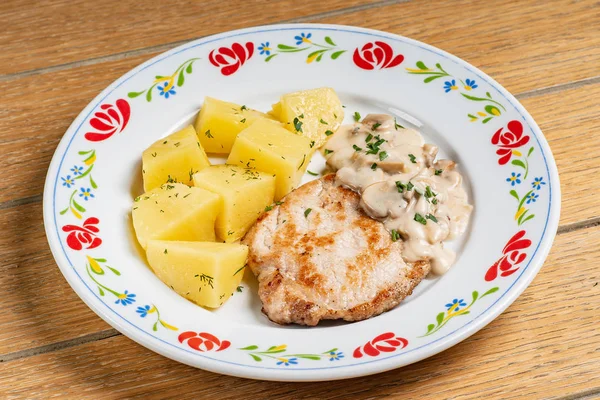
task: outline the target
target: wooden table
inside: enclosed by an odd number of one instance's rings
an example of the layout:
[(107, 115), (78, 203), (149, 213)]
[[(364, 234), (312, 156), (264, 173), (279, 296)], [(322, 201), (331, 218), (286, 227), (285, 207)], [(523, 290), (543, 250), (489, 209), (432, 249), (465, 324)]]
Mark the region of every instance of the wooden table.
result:
[[(37, 2), (21, 0), (4, 0), (0, 5), (3, 22), (0, 32), (0, 149), (0, 277), (2, 321), (0, 332), (0, 398), (152, 398), (287, 399), (310, 398), (453, 398), (531, 398), (584, 399), (600, 397), (600, 263), (600, 5), (595, 1), (390, 1), (328, 0), (237, 2), (212, 1), (175, 1), (168, 3), (126, 0)], [(516, 96), (535, 118), (549, 141), (560, 171), (563, 201), (558, 236), (543, 269), (522, 296), (494, 322), (464, 342), (436, 356), (410, 366), (374, 376), (326, 383), (271, 383), (222, 376), (178, 364), (136, 344), (106, 324), (81, 301), (65, 281), (51, 256), (43, 229), (41, 200), (46, 170), (58, 142), (73, 119), (103, 88), (128, 70), (159, 53), (192, 39), (232, 29), (283, 22), (337, 23), (379, 29), (417, 39), (450, 52), (484, 70)]]

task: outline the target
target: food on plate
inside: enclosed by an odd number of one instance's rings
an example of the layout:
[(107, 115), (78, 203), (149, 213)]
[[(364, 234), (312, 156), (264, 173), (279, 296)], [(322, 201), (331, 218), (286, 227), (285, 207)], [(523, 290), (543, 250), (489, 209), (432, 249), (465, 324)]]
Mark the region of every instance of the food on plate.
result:
[(275, 177), (269, 173), (261, 172), (254, 169), (241, 167), (233, 165), (220, 165), (206, 168), (194, 175), (194, 185), (217, 194), (222, 198), (222, 207), (217, 217), (215, 227), (217, 238), (228, 243), (236, 241), (242, 238), (258, 217), (273, 201), (275, 189)]
[(337, 95), (333, 89), (324, 87), (315, 89), (306, 90), (285, 94), (281, 96), (280, 101), (272, 106), (271, 115), (281, 121), (288, 130), (306, 137), (315, 142), (315, 149), (319, 147), (326, 141), (327, 137), (337, 130), (341, 124), (344, 117), (344, 111), (341, 103)]
[(227, 164), (249, 167), (275, 175), (276, 181), (275, 200), (279, 200), (297, 186), (308, 165), (312, 153), (311, 140), (305, 137), (290, 132), (278, 124), (263, 119), (259, 119), (239, 134), (235, 141), (227, 160)]
[(216, 218), (221, 208), (221, 201), (219, 195), (203, 189), (178, 183), (166, 183), (139, 196), (135, 199), (132, 210), (133, 224), (137, 238), (141, 246), (146, 249), (148, 240), (215, 241), (214, 227)]
[(147, 256), (148, 262), (158, 277), (180, 295), (202, 306), (213, 308), (219, 307), (233, 294), (242, 279), (248, 248), (244, 245), (207, 242), (148, 240)]
[(173, 181), (187, 184), (191, 184), (193, 174), (210, 165), (207, 155), (199, 142), (194, 128), (191, 125), (183, 129), (155, 142), (142, 153), (142, 166), (144, 190), (149, 191), (160, 186), (168, 181)]
[(362, 320), (381, 313), (392, 308), (405, 298), (429, 271), (429, 263), (425, 260), (405, 262), (402, 257), (404, 245), (402, 241), (395, 241), (382, 223), (367, 216), (360, 208), (361, 195), (336, 183), (334, 174), (330, 174), (320, 179), (307, 183), (286, 196), (281, 204), (261, 216), (242, 241), (250, 247), (248, 263), (259, 281), (259, 296), (263, 305), (263, 311), (272, 321), (283, 324), (294, 323), (313, 326), (323, 319), (343, 319), (349, 321)]
[(360, 122), (342, 128), (333, 135), (324, 147), (328, 166), (336, 172), (336, 183), (350, 188), (359, 193), (361, 207), (368, 215), (382, 222), (395, 238), (404, 241), (402, 253), (404, 259), (410, 263), (428, 259), (434, 273), (441, 274), (447, 271), (455, 260), (455, 252), (444, 246), (443, 241), (456, 238), (466, 230), (472, 207), (468, 202), (467, 194), (462, 184), (462, 176), (456, 169), (456, 163), (450, 160), (435, 160), (438, 152), (437, 146), (425, 143), (419, 132), (402, 127), (389, 115), (371, 114)]
[(209, 153), (225, 154), (229, 153), (238, 134), (259, 119), (273, 119), (265, 113), (247, 108), (246, 106), (215, 99), (210, 97), (206, 97), (196, 120), (195, 127), (200, 141), (204, 149)]

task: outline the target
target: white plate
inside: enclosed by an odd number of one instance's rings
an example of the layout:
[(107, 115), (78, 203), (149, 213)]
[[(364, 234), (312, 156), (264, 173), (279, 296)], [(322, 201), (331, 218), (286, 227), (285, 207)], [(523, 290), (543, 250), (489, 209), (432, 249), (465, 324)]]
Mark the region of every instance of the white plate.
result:
[[(48, 240), (58, 266), (74, 290), (97, 314), (128, 337), (162, 355), (193, 366), (220, 373), (259, 379), (295, 381), (327, 380), (361, 376), (400, 367), (431, 356), (467, 338), (493, 320), (519, 296), (540, 269), (553, 241), (559, 219), (560, 191), (556, 165), (543, 134), (521, 104), (500, 85), (473, 66), (449, 54), (419, 42), (388, 33), (345, 26), (300, 24), (260, 27), (236, 31), (197, 40), (156, 57), (124, 75), (95, 98), (74, 121), (57, 148), (47, 175), (44, 196), (44, 218)], [(243, 293), (236, 293), (218, 312), (207, 311), (178, 296), (151, 273), (138, 249), (131, 229), (130, 212), (133, 198), (141, 193), (140, 155), (148, 145), (191, 121), (207, 95), (266, 110), (285, 92), (324, 86), (335, 88), (346, 107), (346, 123), (355, 111), (392, 113), (421, 128), (428, 140), (441, 146), (443, 155), (459, 162), (475, 209), (466, 236), (453, 246), (459, 250), (459, 260), (447, 274), (437, 279), (426, 279), (402, 305), (375, 318), (355, 323), (327, 323), (314, 328), (277, 326), (262, 316), (253, 276), (245, 275)], [(320, 170), (324, 161), (317, 155), (308, 169)]]

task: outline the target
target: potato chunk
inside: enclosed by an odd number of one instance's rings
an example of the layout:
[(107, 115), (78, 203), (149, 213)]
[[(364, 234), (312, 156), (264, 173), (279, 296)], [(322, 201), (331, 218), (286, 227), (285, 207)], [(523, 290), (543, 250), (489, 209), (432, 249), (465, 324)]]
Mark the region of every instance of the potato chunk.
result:
[(191, 125), (183, 129), (155, 142), (147, 149), (142, 154), (144, 191), (148, 191), (160, 186), (167, 182), (177, 182), (191, 185), (193, 174), (210, 165), (210, 163), (204, 150), (199, 142), (194, 128)]
[(273, 119), (264, 113), (236, 104), (215, 99), (210, 97), (206, 97), (196, 121), (195, 126), (199, 139), (206, 152), (211, 153), (225, 154), (229, 153), (236, 137), (240, 132), (249, 126), (258, 119)]
[(218, 195), (203, 189), (194, 187), (189, 187), (183, 184), (175, 183), (171, 184), (165, 184), (141, 195), (134, 202), (132, 212), (133, 225), (140, 245), (146, 250), (148, 240), (155, 239), (168, 240), (215, 241), (214, 225), (216, 218), (221, 208), (221, 201)]
[(216, 308), (222, 305), (233, 293), (242, 280), (248, 249), (246, 245), (203, 242), (149, 240), (147, 254), (148, 261), (158, 278), (173, 289), (180, 295), (199, 305), (212, 308)]
[(275, 201), (280, 199), (297, 186), (309, 162), (312, 151), (310, 139), (290, 132), (279, 125), (266, 120), (258, 120), (238, 135), (227, 161), (227, 164), (255, 168), (260, 171), (276, 175)]
[(305, 136), (314, 141), (317, 148), (324, 144), (327, 138), (327, 131), (334, 132), (339, 128), (342, 122), (344, 115), (343, 107), (336, 93), (332, 88), (318, 88), (286, 94), (281, 97), (280, 102), (273, 105), (270, 114), (277, 118), (280, 122), (284, 123), (285, 127), (292, 132)]
[(242, 238), (266, 207), (273, 202), (275, 189), (275, 177), (271, 174), (262, 172), (252, 169), (226, 165), (208, 167), (194, 175), (194, 185), (220, 195), (223, 203), (221, 211), (217, 217), (215, 228), (218, 239), (227, 242), (233, 242)]

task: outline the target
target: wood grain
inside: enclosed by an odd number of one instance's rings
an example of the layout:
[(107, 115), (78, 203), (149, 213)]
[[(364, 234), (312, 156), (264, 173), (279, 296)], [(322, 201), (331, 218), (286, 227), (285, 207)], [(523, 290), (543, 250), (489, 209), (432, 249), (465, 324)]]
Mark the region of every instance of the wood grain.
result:
[(316, 383), (270, 383), (221, 376), (182, 365), (157, 355), (122, 336), (111, 338), (29, 358), (3, 363), (0, 367), (0, 385), (7, 394), (32, 398), (74, 397), (99, 398), (206, 398), (235, 399), (242, 398), (275, 399), (325, 398), (334, 399), (370, 399), (386, 397), (408, 399), (439, 398), (466, 399), (499, 398), (503, 399), (532, 398), (556, 398), (584, 393), (600, 386), (600, 331), (596, 329), (600, 303), (600, 273), (596, 267), (596, 261), (600, 256), (600, 226), (559, 236), (543, 269), (523, 295), (502, 315), (481, 331), (462, 343), (436, 356), (413, 365), (373, 376), (343, 381)]
[(378, 2), (373, 0), (288, 1), (248, 1), (226, 2), (216, 0), (192, 2), (181, 0), (167, 2), (124, 0), (99, 2), (62, 0), (45, 3), (45, 7), (30, 7), (25, 14), (19, 7), (14, 7), (3, 14), (5, 23), (0, 39), (0, 75), (69, 63), (171, 43), (187, 40), (225, 31), (295, 19)]

